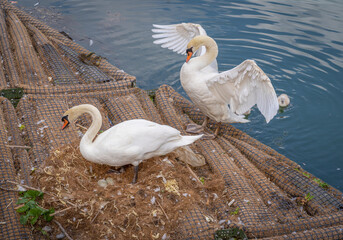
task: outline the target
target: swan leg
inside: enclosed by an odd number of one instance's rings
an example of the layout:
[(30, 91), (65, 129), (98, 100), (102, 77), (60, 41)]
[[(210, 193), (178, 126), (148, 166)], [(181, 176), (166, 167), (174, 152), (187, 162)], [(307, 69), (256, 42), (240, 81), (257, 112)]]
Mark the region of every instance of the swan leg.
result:
[(134, 167), (134, 177), (132, 183), (133, 184), (135, 184), (137, 181), (138, 175), (139, 165), (135, 166)]
[(211, 134), (205, 133), (201, 139), (206, 140), (212, 140), (216, 138), (219, 132), (221, 124), (221, 122), (219, 122), (217, 127), (214, 133), (215, 134)]
[(186, 132), (196, 134), (198, 134), (204, 131), (204, 129), (201, 125), (193, 124), (188, 124), (186, 128)]
[(218, 134), (221, 126), (221, 122), (219, 122), (214, 134), (215, 136), (215, 138)]
[(204, 128), (206, 127), (208, 123), (209, 117), (206, 116), (202, 125), (203, 129)]

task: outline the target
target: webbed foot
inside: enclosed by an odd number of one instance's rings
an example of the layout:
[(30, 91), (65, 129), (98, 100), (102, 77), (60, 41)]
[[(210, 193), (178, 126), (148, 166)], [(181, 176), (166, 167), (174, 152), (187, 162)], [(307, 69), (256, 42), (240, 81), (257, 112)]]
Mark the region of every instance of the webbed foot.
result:
[(194, 134), (198, 134), (203, 132), (204, 130), (204, 129), (201, 125), (193, 124), (188, 124), (186, 128), (186, 132)]
[(214, 134), (205, 133), (201, 138), (201, 140), (212, 140), (216, 138), (216, 135)]

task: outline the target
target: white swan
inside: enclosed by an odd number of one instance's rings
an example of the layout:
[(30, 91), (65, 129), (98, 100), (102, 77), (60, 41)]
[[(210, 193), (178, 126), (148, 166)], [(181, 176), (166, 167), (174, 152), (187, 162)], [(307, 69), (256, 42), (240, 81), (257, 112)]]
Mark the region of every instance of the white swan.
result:
[(65, 129), (69, 124), (77, 119), (81, 114), (86, 113), (90, 114), (92, 118), (92, 124), (82, 138), (80, 144), (80, 151), (83, 157), (89, 161), (100, 164), (104, 164), (112, 166), (121, 166), (131, 164), (134, 166), (135, 174), (134, 173), (133, 183), (137, 181), (139, 163), (146, 159), (157, 156), (164, 155), (181, 146), (184, 146), (193, 143), (203, 135), (191, 136), (181, 136), (178, 130), (166, 125), (162, 125), (143, 119), (137, 119), (125, 121), (118, 124), (103, 132), (94, 140), (96, 135), (100, 129), (102, 124), (102, 118), (98, 109), (92, 105), (88, 104), (82, 104), (71, 108), (65, 112), (62, 118), (63, 124), (62, 129)]
[[(218, 48), (216, 42), (211, 38), (207, 36), (205, 31), (201, 31), (201, 26), (196, 24), (181, 24), (173, 25), (154, 25), (157, 29), (151, 30), (157, 34), (153, 35), (154, 38), (161, 38), (153, 42), (159, 44), (163, 43), (162, 47), (167, 47), (180, 53), (186, 49), (187, 58), (181, 69), (180, 76), (181, 84), (193, 103), (207, 116), (201, 127), (192, 125), (187, 126), (187, 132), (197, 132), (202, 131), (207, 124), (209, 117), (217, 122), (238, 123), (244, 123), (250, 120), (245, 119), (243, 114), (256, 104), (258, 108), (265, 118), (267, 123), (276, 115), (279, 107), (275, 91), (268, 76), (261, 70), (253, 60), (246, 60), (241, 64), (230, 70), (219, 73), (215, 63), (218, 52)], [(201, 53), (196, 57), (191, 59), (192, 55), (200, 49)], [(218, 134), (220, 123), (215, 132), (214, 137)]]

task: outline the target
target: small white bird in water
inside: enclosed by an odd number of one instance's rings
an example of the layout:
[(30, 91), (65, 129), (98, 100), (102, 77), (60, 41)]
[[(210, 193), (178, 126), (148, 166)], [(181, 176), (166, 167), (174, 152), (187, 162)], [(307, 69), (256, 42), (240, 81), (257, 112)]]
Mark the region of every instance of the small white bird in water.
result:
[(88, 104), (82, 104), (71, 108), (65, 112), (62, 118), (63, 124), (62, 129), (65, 129), (69, 124), (77, 119), (81, 114), (86, 113), (90, 114), (92, 118), (92, 124), (82, 138), (80, 144), (80, 151), (83, 157), (89, 161), (100, 164), (104, 164), (117, 167), (132, 164), (134, 167), (135, 173), (132, 183), (137, 182), (138, 170), (138, 165), (144, 160), (157, 156), (165, 155), (179, 147), (191, 144), (202, 137), (202, 135), (192, 136), (182, 136), (178, 130), (166, 125), (162, 125), (143, 119), (137, 119), (125, 121), (118, 124), (105, 131), (96, 137), (96, 135), (100, 129), (102, 124), (102, 117), (98, 109), (92, 105)]
[(282, 95), (278, 96), (278, 102), (280, 107), (286, 107), (290, 104), (290, 100), (288, 96), (289, 95), (284, 94), (280, 94)]
[[(206, 116), (202, 126), (192, 124), (187, 127), (187, 132), (198, 133), (207, 125), (209, 117), (217, 122), (234, 123), (245, 123), (250, 121), (245, 119), (243, 114), (248, 111), (256, 104), (258, 108), (265, 118), (267, 123), (275, 116), (279, 108), (276, 94), (269, 78), (253, 60), (246, 60), (235, 68), (219, 73), (218, 71), (216, 58), (218, 54), (218, 48), (216, 43), (212, 38), (208, 37), (205, 31), (199, 24), (184, 23), (173, 25), (152, 25), (156, 28), (151, 30), (155, 33), (152, 38), (158, 38), (154, 42), (181, 54), (187, 53), (187, 58), (181, 69), (180, 76), (181, 84), (188, 95), (193, 102)], [(215, 131), (214, 138), (218, 133), (220, 123)], [(191, 59), (194, 53), (196, 57)]]

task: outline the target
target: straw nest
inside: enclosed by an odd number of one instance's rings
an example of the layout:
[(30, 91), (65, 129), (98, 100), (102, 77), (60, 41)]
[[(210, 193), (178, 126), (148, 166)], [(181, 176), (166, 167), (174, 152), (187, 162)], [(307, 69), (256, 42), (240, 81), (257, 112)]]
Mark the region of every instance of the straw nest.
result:
[[(213, 173), (207, 165), (192, 169), (179, 159), (185, 156), (178, 155), (174, 152), (162, 157), (152, 158), (140, 164), (138, 183), (132, 185), (133, 168), (129, 166), (123, 171), (115, 173), (110, 171), (111, 167), (92, 163), (87, 161), (81, 156), (77, 143), (54, 151), (51, 158), (47, 159), (43, 166), (33, 174), (33, 184), (46, 192), (42, 205), (46, 208), (52, 207), (56, 210), (55, 218), (63, 227), (73, 239), (182, 239), (185, 233), (181, 231), (186, 212), (196, 207), (204, 210), (208, 214), (204, 217), (210, 222), (211, 228), (216, 229), (220, 228), (219, 219), (217, 215), (216, 206), (220, 203), (230, 202), (229, 194), (225, 188), (224, 182), (218, 175)], [(49, 233), (50, 239), (55, 237), (60, 231), (58, 227), (51, 222), (52, 231)], [(227, 212), (233, 211), (228, 205), (224, 203), (227, 207)], [(42, 227), (48, 223), (40, 223)]]

